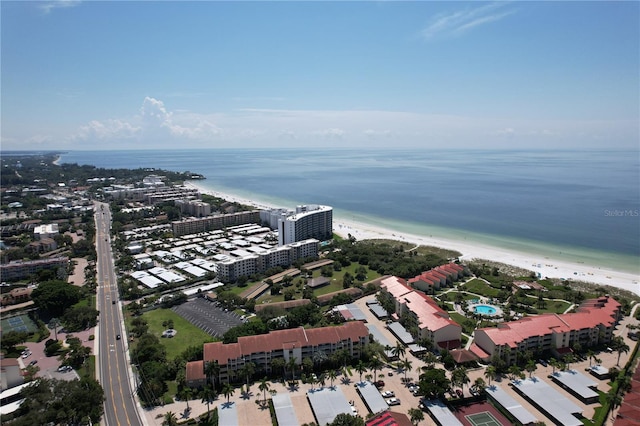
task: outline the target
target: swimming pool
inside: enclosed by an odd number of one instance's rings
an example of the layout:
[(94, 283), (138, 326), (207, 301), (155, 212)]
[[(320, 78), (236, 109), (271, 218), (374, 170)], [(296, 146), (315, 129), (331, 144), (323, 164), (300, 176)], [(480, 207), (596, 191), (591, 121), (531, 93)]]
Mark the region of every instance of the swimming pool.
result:
[(477, 305), (474, 307), (474, 311), (479, 314), (486, 315), (495, 315), (497, 312), (496, 308), (492, 306), (486, 305)]

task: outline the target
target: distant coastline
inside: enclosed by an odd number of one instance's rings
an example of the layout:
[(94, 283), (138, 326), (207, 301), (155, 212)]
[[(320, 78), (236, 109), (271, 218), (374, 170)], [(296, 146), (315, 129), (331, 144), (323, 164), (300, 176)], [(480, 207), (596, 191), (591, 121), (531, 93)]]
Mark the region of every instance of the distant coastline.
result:
[[(463, 254), (460, 260), (483, 259), (506, 264), (531, 271), (543, 277), (581, 281), (620, 288), (640, 295), (639, 273), (631, 270), (633, 265), (629, 264), (629, 270), (619, 269), (582, 262), (574, 262), (538, 253), (531, 253), (488, 245), (477, 241), (428, 236), (396, 230), (382, 224), (369, 223), (354, 215), (351, 219), (335, 211), (334, 218), (334, 232), (339, 235), (345, 237), (349, 234), (353, 235), (357, 240), (380, 239), (388, 239), (454, 250)], [(253, 199), (232, 192), (228, 190), (219, 191), (208, 188), (204, 182), (190, 182), (184, 184), (190, 187), (196, 188), (203, 193), (263, 209), (276, 208), (293, 208), (294, 206), (279, 205), (273, 202)]]

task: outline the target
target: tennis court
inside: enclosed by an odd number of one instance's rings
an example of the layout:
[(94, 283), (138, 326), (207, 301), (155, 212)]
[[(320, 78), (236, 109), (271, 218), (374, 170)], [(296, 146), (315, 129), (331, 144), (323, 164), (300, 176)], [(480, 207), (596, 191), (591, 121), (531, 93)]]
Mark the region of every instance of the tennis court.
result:
[(33, 333), (37, 331), (37, 327), (35, 323), (26, 315), (21, 315), (7, 318), (1, 320), (1, 325), (3, 332), (7, 332), (11, 331)]
[(472, 414), (465, 416), (468, 421), (474, 426), (503, 426), (491, 413), (485, 411), (480, 413)]
[(456, 407), (454, 413), (455, 417), (465, 426), (511, 426), (512, 424), (509, 420), (492, 405), (487, 401), (475, 402)]

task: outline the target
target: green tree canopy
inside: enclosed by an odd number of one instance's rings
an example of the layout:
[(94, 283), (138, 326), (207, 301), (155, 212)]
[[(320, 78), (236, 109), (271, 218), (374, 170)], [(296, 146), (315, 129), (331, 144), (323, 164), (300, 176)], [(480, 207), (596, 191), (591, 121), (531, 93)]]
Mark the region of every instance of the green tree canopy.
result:
[(20, 426), (29, 426), (39, 424), (67, 424), (72, 425), (87, 424), (86, 419), (90, 419), (92, 423), (97, 424), (103, 413), (104, 390), (96, 380), (84, 377), (79, 380), (70, 381), (41, 378), (28, 387), (24, 388), (22, 392), (25, 398), (17, 413), (19, 417), (10, 424)]
[(37, 307), (45, 311), (55, 317), (61, 317), (67, 309), (76, 303), (80, 300), (80, 288), (60, 280), (54, 280), (41, 283), (38, 287), (33, 290), (31, 297)]

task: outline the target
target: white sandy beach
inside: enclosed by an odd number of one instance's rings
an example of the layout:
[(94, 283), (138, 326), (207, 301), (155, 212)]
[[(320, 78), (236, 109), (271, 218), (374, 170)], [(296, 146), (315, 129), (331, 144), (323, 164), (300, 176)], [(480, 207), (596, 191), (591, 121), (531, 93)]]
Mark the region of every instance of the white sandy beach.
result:
[[(608, 285), (640, 294), (640, 287), (639, 278), (636, 274), (602, 268), (581, 263), (573, 263), (547, 257), (517, 252), (473, 242), (450, 240), (407, 234), (334, 216), (333, 228), (336, 234), (345, 237), (350, 234), (358, 240), (377, 239), (385, 239), (398, 240), (423, 245), (455, 250), (463, 254), (460, 260), (484, 259), (511, 265), (538, 273), (543, 277), (578, 280), (603, 285)], [(283, 206), (268, 205), (251, 200), (242, 198), (232, 194), (209, 190), (193, 182), (189, 182), (184, 185), (196, 188), (203, 193), (247, 205), (252, 205), (261, 209), (282, 208)]]

